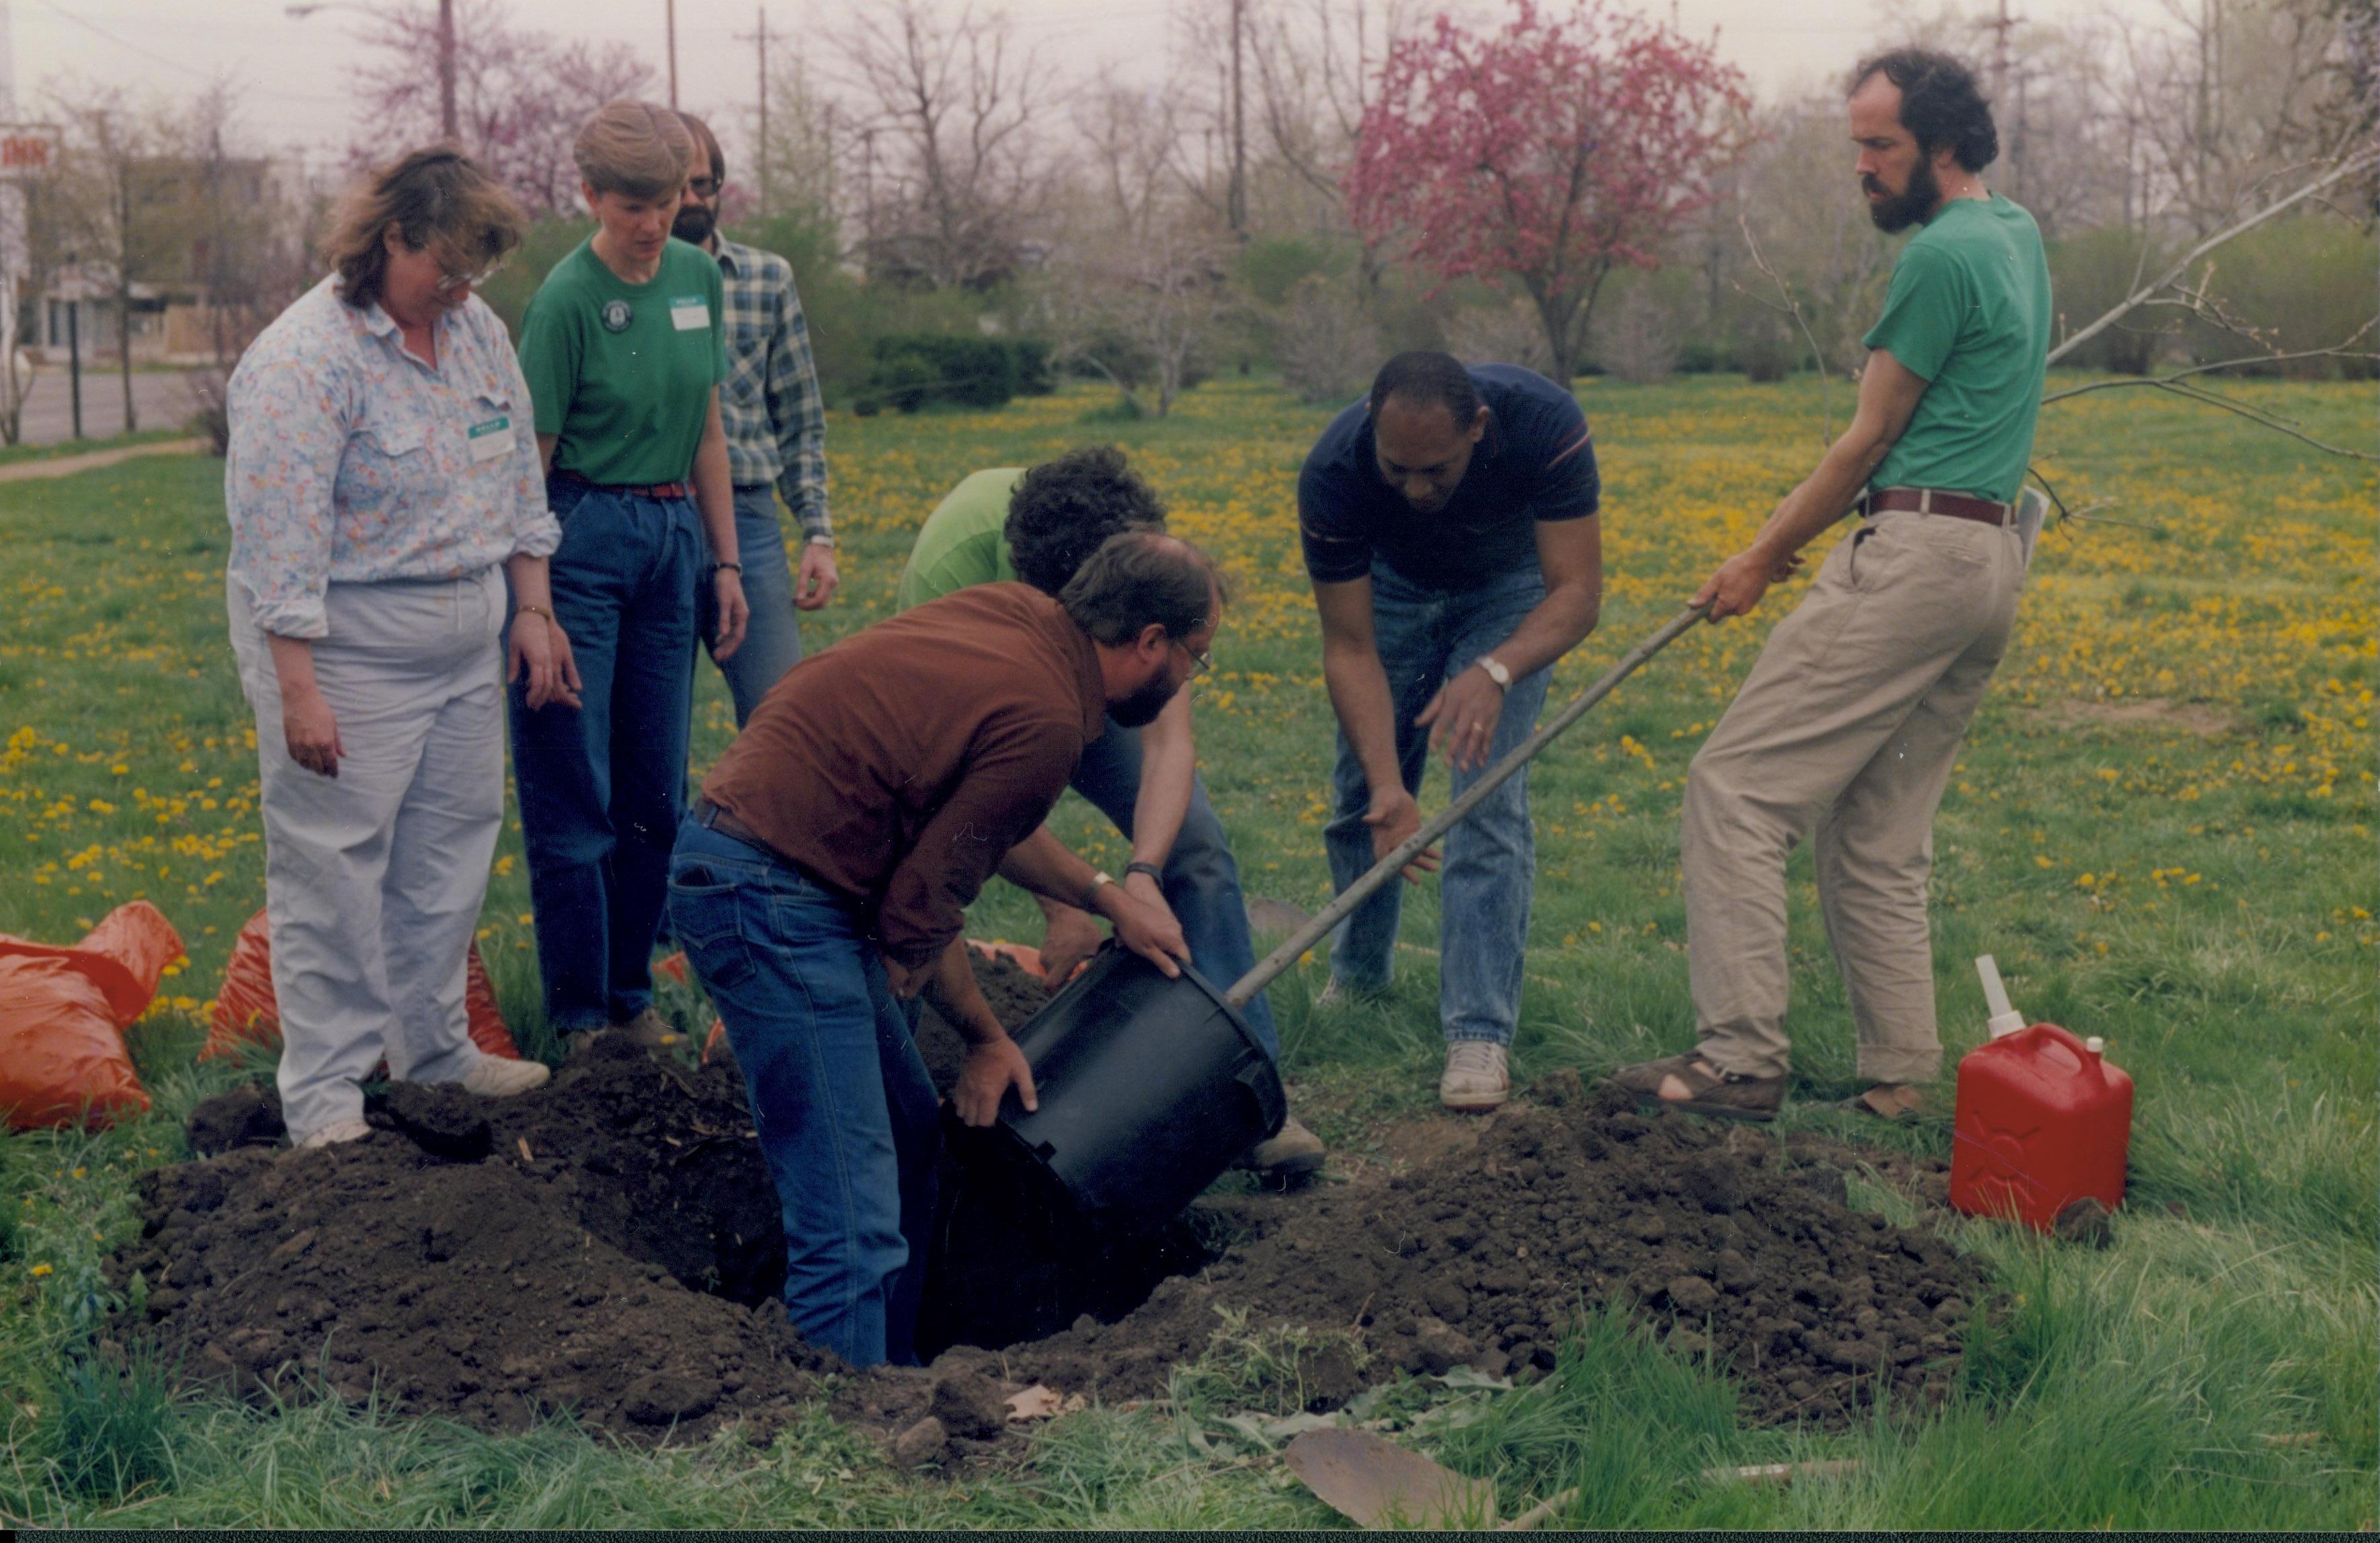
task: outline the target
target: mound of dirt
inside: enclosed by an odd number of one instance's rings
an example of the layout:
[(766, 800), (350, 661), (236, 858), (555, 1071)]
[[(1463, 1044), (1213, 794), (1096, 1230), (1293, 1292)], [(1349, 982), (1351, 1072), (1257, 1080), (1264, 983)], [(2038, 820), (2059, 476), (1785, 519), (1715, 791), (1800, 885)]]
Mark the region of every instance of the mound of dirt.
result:
[[(1560, 1073), (1458, 1145), (1398, 1175), (1281, 1196), (1216, 1197), (1138, 1238), (1102, 1238), (1003, 1212), (946, 1159), (920, 1337), (930, 1371), (883, 1369), (839, 1383), (836, 1411), (917, 1448), (966, 1455), (998, 1438), (965, 1412), (1021, 1380), (1115, 1399), (1159, 1393), (1172, 1365), (1201, 1354), (1227, 1312), (1354, 1338), (1303, 1369), (1311, 1403), (1323, 1409), (1396, 1374), (1468, 1365), (1489, 1374), (1544, 1367), (1584, 1302), (1632, 1298), (1678, 1349), (1710, 1355), (1742, 1384), (1750, 1418), (1847, 1422), (1888, 1387), (1902, 1406), (1940, 1397), (1956, 1367), (1958, 1330), (1983, 1289), (1979, 1270), (1940, 1239), (1845, 1207), (1845, 1167), (1872, 1159), (1924, 1196), (1943, 1183), (1921, 1162), (1635, 1109)], [(144, 1235), (110, 1262), (134, 1304), (115, 1336), (152, 1335), (189, 1372), (256, 1398), (316, 1374), (350, 1399), (373, 1390), (395, 1411), (514, 1429), (553, 1409), (631, 1440), (696, 1438), (738, 1419), (764, 1436), (816, 1391), (832, 1359), (803, 1346), (783, 1316), (780, 1211), (731, 1057), (690, 1069), (613, 1039), (588, 1045), (546, 1087), (506, 1101), (397, 1084), (370, 1108), (377, 1134), (358, 1144), (290, 1153), (270, 1088), (241, 1088), (200, 1107), (189, 1125), (200, 1160), (143, 1174)], [(1006, 961), (978, 961), (978, 975), (1005, 1021), (1021, 1022), (1047, 1000), (1038, 980)], [(960, 1041), (929, 1014), (919, 1043), (942, 1087), (955, 1075)]]
[(1503, 1111), (1474, 1149), (1448, 1154), (1381, 1185), (1329, 1190), (1243, 1209), (1251, 1232), (1196, 1277), (1166, 1280), (1144, 1306), (1113, 1325), (1085, 1324), (1009, 1353), (1014, 1369), (1054, 1387), (1115, 1399), (1160, 1392), (1169, 1367), (1201, 1353), (1227, 1310), (1249, 1321), (1354, 1331), (1358, 1356), (1331, 1358), (1307, 1382), (1316, 1408), (1338, 1403), (1362, 1383), (1467, 1365), (1490, 1375), (1553, 1365), (1555, 1343), (1585, 1301), (1633, 1298), (1676, 1350), (1711, 1357), (1740, 1382), (1750, 1419), (1842, 1424), (1887, 1388), (1901, 1405), (1940, 1400), (1957, 1367), (1957, 1330), (1983, 1290), (1979, 1268), (1938, 1237), (1847, 1209), (1841, 1167), (1797, 1161), (1774, 1134), (1714, 1127), (1687, 1115), (1639, 1113), (1624, 1093), (1583, 1093), (1573, 1075), (1541, 1083), (1543, 1101)]
[[(544, 1412), (573, 1408), (585, 1423), (635, 1440), (700, 1436), (722, 1421), (743, 1418), (765, 1432), (788, 1415), (828, 1362), (790, 1331), (777, 1293), (784, 1269), (777, 1208), (732, 1063), (681, 1069), (621, 1040), (600, 1040), (579, 1052), (547, 1087), (507, 1101), (483, 1100), (455, 1089), (396, 1086), (370, 1115), (384, 1129), (358, 1143), (297, 1152), (251, 1146), (142, 1175), (143, 1237), (111, 1262), (147, 1328), (188, 1373), (255, 1398), (316, 1373), (350, 1399), (372, 1391), (401, 1414), (446, 1415), (492, 1429), (519, 1428)], [(242, 1088), (193, 1116), (193, 1134), (250, 1136), (279, 1124), (268, 1094)]]

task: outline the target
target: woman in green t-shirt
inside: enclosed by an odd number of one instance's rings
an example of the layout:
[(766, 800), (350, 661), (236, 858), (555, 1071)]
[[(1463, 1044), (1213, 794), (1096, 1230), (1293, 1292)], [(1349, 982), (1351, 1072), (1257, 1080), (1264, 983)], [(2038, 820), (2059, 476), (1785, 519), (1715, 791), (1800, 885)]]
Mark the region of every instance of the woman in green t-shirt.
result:
[(552, 564), (553, 617), (572, 641), (583, 682), (582, 707), (532, 706), (517, 688), (510, 699), (515, 766), (549, 1023), (567, 1041), (612, 1027), (657, 1044), (668, 1027), (651, 1007), (650, 963), (665, 898), (667, 864), (684, 804), (698, 583), (714, 585), (719, 624), (712, 652), (723, 659), (741, 642), (747, 611), (740, 578), (728, 459), (716, 392), (726, 373), (720, 269), (705, 254), (668, 234), (696, 154), (694, 140), (673, 112), (642, 102), (613, 101), (588, 120), (574, 144), (584, 195), (600, 228), (549, 273), (524, 315), (519, 347), (552, 506), (564, 532)]

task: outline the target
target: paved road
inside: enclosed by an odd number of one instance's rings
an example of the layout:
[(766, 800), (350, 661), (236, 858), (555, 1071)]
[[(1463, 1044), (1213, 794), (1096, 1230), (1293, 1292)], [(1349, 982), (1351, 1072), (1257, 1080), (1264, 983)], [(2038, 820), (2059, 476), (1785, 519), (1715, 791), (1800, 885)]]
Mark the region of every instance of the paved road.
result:
[[(37, 372), (22, 418), (22, 443), (37, 445), (61, 443), (73, 438), (70, 383), (67, 371), (44, 369)], [(184, 373), (136, 371), (132, 377), (137, 428), (144, 430), (184, 428), (199, 406)], [(122, 380), (114, 371), (92, 368), (87, 362), (82, 378), (83, 431), (88, 439), (124, 433)]]

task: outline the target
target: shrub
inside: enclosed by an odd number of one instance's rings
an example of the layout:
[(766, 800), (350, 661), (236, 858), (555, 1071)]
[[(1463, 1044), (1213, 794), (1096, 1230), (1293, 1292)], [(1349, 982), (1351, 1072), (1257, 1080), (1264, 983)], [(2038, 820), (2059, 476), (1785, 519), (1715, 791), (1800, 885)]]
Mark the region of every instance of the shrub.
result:
[(1359, 395), (1385, 355), (1378, 327), (1369, 318), (1350, 284), (1316, 275), (1298, 282), (1273, 321), (1270, 340), (1283, 382), (1305, 403), (1341, 406)]
[(997, 408), (1026, 389), (1028, 377), (1045, 393), (1050, 388), (1047, 345), (1038, 341), (936, 334), (902, 334), (878, 337), (872, 346), (873, 365), (858, 391), (855, 407), (864, 413), (888, 405), (913, 413), (930, 401), (982, 409)]

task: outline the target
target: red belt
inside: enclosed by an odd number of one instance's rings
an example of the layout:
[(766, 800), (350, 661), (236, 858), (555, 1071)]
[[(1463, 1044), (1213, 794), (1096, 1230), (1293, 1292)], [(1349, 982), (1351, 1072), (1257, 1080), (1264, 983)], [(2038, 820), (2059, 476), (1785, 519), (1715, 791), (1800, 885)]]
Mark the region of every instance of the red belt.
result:
[(1864, 495), (1856, 506), (1863, 513), (1906, 512), (1947, 516), (2000, 527), (2009, 524), (2014, 505), (1937, 490), (1901, 487), (1877, 490)]
[(694, 490), (689, 482), (675, 481), (662, 484), (645, 485), (626, 485), (606, 488), (607, 492), (660, 500), (687, 498), (693, 496)]

